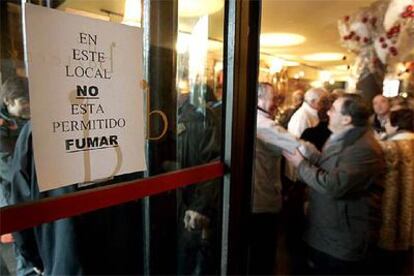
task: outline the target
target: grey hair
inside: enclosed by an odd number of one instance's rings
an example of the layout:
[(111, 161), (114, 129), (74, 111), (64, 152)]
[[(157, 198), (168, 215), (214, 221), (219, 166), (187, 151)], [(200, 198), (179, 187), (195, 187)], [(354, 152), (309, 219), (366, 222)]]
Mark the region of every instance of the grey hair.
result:
[(309, 104), (316, 100), (320, 100), (319, 99), (322, 95), (326, 93), (326, 90), (322, 88), (312, 88), (308, 90), (307, 90), (304, 96), (304, 100)]

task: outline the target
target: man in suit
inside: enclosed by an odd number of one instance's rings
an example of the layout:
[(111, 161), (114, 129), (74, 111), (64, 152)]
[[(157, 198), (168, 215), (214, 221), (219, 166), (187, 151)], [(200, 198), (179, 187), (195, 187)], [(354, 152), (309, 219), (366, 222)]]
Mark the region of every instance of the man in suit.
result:
[(378, 237), (378, 231), (380, 227), (380, 202), (382, 190), (378, 182), (385, 165), (382, 152), (380, 146), (367, 126), (369, 114), (368, 109), (359, 96), (355, 95), (347, 95), (336, 100), (328, 113), (329, 119), (329, 129), (333, 132), (320, 154), (316, 151), (305, 158), (297, 150), (292, 154), (285, 152), (284, 156), (297, 168), (300, 179), (309, 186), (309, 204), (307, 216), (307, 228), (303, 238), (309, 247), (309, 258), (311, 266), (317, 274), (364, 274), (370, 272), (368, 262), (372, 253)]

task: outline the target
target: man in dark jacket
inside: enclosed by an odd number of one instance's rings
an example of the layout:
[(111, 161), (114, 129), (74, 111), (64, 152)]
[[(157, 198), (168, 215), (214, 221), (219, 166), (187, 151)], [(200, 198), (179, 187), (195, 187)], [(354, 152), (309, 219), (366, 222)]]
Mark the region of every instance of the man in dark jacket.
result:
[[(0, 97), (0, 208), (11, 204), (11, 191), (12, 185), (7, 176), (12, 167), (12, 158), (16, 142), (23, 126), (25, 125), (30, 117), (29, 97), (27, 85), (27, 80), (19, 77), (11, 77), (5, 81), (1, 88)], [(38, 255), (32, 256), (36, 259), (33, 263), (23, 255), (18, 244), (14, 244), (17, 275), (36, 275), (39, 268), (35, 268)], [(20, 234), (15, 233), (14, 237)]]
[(380, 227), (380, 202), (382, 190), (378, 182), (385, 165), (380, 146), (367, 127), (369, 114), (367, 107), (362, 103), (362, 99), (356, 95), (348, 95), (337, 99), (329, 111), (329, 128), (333, 133), (324, 147), (322, 153), (315, 152), (305, 159), (297, 150), (294, 154), (284, 153), (285, 157), (297, 168), (300, 179), (309, 186), (308, 226), (304, 238), (310, 249), (310, 261), (317, 274), (364, 274), (370, 272), (367, 264), (377, 240)]
[[(44, 267), (44, 275), (79, 275), (83, 273), (78, 258), (79, 253), (76, 247), (77, 241), (75, 233), (73, 218), (66, 218), (47, 223), (45, 223), (30, 229), (19, 232), (15, 237), (16, 242), (21, 250), (22, 254), (30, 261)], [(12, 203), (18, 203), (30, 201), (53, 196), (57, 196), (69, 193), (75, 191), (74, 185), (61, 188), (42, 193), (39, 192), (36, 175), (32, 145), (32, 133), (31, 124), (29, 121), (23, 128), (17, 142), (13, 158), (12, 168), (9, 178), (13, 184), (12, 189)], [(37, 256), (40, 256), (40, 261)]]
[[(200, 275), (209, 274), (217, 274), (217, 258), (219, 254), (217, 253), (218, 237), (217, 230), (219, 181), (210, 181), (205, 183), (201, 183), (187, 187), (178, 190), (177, 195), (179, 207), (179, 233), (178, 274), (185, 274)], [(221, 136), (221, 105), (210, 103), (201, 111), (189, 102), (189, 94), (181, 93), (178, 100), (179, 104), (177, 131), (177, 162), (179, 168), (184, 168), (204, 164), (216, 159), (220, 156)], [(209, 100), (206, 95), (206, 102)]]
[(10, 169), (10, 162), (19, 133), (24, 125), (30, 117), (29, 99), (26, 84), (24, 80), (18, 77), (9, 79), (1, 86), (0, 100), (0, 163), (0, 207), (9, 205), (11, 184), (5, 178), (6, 174)]
[[(131, 220), (129, 215), (136, 214), (137, 209), (133, 203), (95, 211), (84, 215), (61, 219), (39, 225), (35, 227), (20, 232), (15, 236), (15, 240), (25, 257), (39, 267), (43, 267), (43, 275), (97, 275), (108, 274), (117, 275), (121, 273), (131, 274), (137, 274), (140, 262), (136, 248), (139, 244), (138, 239), (132, 235), (137, 233), (138, 225), (137, 220)], [(77, 184), (43, 192), (39, 191), (37, 180), (33, 152), (31, 121), (23, 127), (17, 142), (13, 157), (12, 169), (8, 178), (13, 183), (12, 190), (12, 203), (19, 203), (60, 196), (75, 192), (81, 189)], [(126, 254), (114, 254), (120, 247), (124, 250)], [(105, 250), (96, 250), (104, 244)]]
[(390, 112), (391, 106), (390, 100), (386, 97), (380, 94), (381, 95), (376, 95), (372, 100), (372, 105), (374, 113), (371, 117), (370, 120), (371, 126), (372, 128), (375, 132), (378, 138), (382, 138), (386, 135), (385, 130), (385, 125), (389, 119)]

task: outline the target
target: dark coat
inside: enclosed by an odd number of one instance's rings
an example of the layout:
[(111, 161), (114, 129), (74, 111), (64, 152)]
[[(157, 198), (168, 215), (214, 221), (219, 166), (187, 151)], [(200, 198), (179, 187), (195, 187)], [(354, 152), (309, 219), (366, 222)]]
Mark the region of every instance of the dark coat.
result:
[[(220, 148), (221, 122), (221, 110), (216, 110), (206, 107), (206, 114), (205, 116), (187, 101), (180, 107), (178, 115), (177, 152), (177, 160), (180, 168), (184, 168), (208, 163), (208, 162), (218, 158), (220, 155)], [(191, 186), (181, 189), (182, 202), (187, 210), (189, 209), (210, 217), (216, 216), (218, 201), (218, 186), (216, 181), (210, 181), (206, 183)]]
[(0, 207), (2, 207), (10, 204), (10, 196), (11, 186), (10, 182), (5, 179), (10, 169), (11, 165), (11, 161), (16, 141), (22, 128), (27, 121), (22, 119), (12, 118), (9, 114), (6, 107), (2, 104), (0, 104)]
[[(21, 254), (28, 260), (40, 267), (44, 266), (44, 275), (78, 275), (82, 274), (82, 269), (78, 260), (78, 253), (76, 245), (76, 235), (74, 229), (74, 222), (72, 218), (65, 218), (49, 223), (42, 224), (38, 226), (18, 233), (14, 233), (15, 241), (21, 250)], [(13, 157), (12, 169), (9, 176), (10, 180), (13, 184), (12, 189), (12, 203), (15, 204), (39, 199), (47, 197), (62, 195), (74, 191), (74, 186), (70, 186), (42, 193), (39, 192), (37, 182), (32, 146), (31, 124), (29, 121), (22, 130), (17, 142)], [(41, 264), (39, 264), (39, 255), (41, 260)]]
[(365, 128), (355, 127), (347, 132), (343, 137), (333, 142), (329, 141), (320, 155), (316, 154), (310, 157), (310, 161), (305, 160), (301, 162), (298, 168), (298, 173), (302, 181), (310, 187), (309, 195), (308, 226), (304, 237), (309, 246), (339, 259), (350, 261), (358, 261), (367, 257), (369, 247), (377, 241), (381, 220), (381, 212), (380, 205), (382, 190), (379, 181), (385, 167), (382, 150), (372, 133)]
[[(177, 191), (177, 199), (180, 211), (179, 221), (180, 229), (180, 234), (178, 248), (178, 259), (177, 268), (178, 274), (193, 274), (191, 275), (217, 274), (216, 268), (219, 254), (218, 250), (219, 238), (219, 228), (217, 224), (219, 203), (218, 198), (220, 180), (214, 180), (203, 183), (199, 183), (182, 188)], [(180, 168), (184, 168), (204, 164), (219, 158), (221, 145), (221, 103), (206, 106), (205, 114), (199, 111), (187, 101), (179, 108), (178, 115), (177, 138), (177, 162)], [(209, 223), (208, 227), (202, 231), (191, 231), (184, 229), (183, 219), (186, 210), (195, 211), (205, 216), (209, 219)], [(206, 237), (202, 238), (202, 233), (205, 230)]]
[[(16, 242), (22, 248), (22, 255), (40, 268), (44, 266), (44, 275), (69, 275), (90, 274), (95, 275), (110, 274), (114, 275), (125, 274), (135, 275), (141, 273), (142, 262), (141, 229), (140, 219), (141, 210), (135, 202), (131, 202), (109, 208), (99, 210), (70, 218), (61, 219), (34, 227), (14, 234)], [(12, 203), (18, 203), (32, 201), (50, 197), (55, 197), (75, 192), (85, 188), (79, 188), (77, 184), (40, 193), (38, 187), (33, 155), (31, 124), (29, 123), (23, 128), (16, 145), (13, 160), (13, 169), (8, 178), (13, 182), (12, 197)], [(113, 182), (118, 182), (115, 178)]]
[(372, 129), (379, 135), (387, 134), (386, 133), (385, 126), (382, 124), (381, 123), (376, 114), (373, 114), (370, 118), (370, 124)]

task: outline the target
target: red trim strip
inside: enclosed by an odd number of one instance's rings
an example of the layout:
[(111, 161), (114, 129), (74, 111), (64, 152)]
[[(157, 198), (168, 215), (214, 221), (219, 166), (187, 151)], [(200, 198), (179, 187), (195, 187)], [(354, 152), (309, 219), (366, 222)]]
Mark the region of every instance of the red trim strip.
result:
[(0, 209), (0, 234), (10, 233), (62, 218), (70, 217), (100, 209), (139, 199), (188, 185), (214, 179), (224, 175), (224, 164), (217, 161), (208, 164), (159, 175), (131, 182), (127, 182), (89, 190), (82, 191), (60, 197), (43, 199), (32, 203), (25, 203)]

